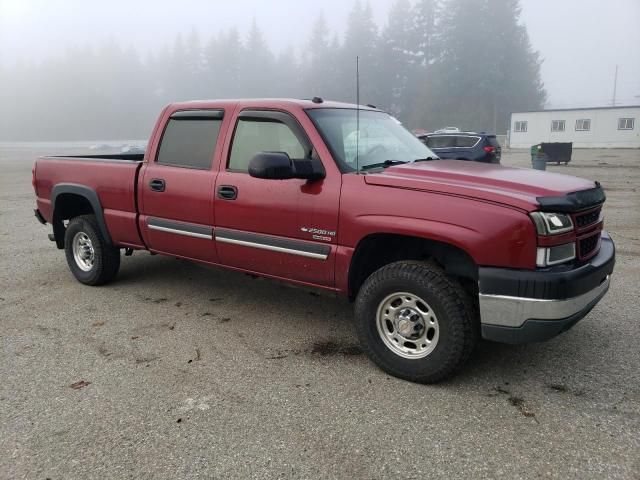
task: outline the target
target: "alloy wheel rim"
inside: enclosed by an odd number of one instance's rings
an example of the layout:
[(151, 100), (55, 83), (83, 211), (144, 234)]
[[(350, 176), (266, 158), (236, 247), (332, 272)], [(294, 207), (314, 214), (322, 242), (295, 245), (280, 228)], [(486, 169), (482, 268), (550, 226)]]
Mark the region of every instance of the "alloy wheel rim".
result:
[(93, 267), (95, 259), (95, 251), (90, 238), (85, 232), (78, 232), (74, 237), (72, 243), (73, 256), (77, 266), (82, 270), (86, 272), (90, 271)]
[(439, 338), (439, 324), (435, 313), (428, 303), (418, 296), (407, 292), (397, 292), (389, 295), (381, 301), (377, 310), (376, 319), (377, 332), (386, 346), (397, 355), (409, 359), (418, 359), (426, 357), (435, 349)]

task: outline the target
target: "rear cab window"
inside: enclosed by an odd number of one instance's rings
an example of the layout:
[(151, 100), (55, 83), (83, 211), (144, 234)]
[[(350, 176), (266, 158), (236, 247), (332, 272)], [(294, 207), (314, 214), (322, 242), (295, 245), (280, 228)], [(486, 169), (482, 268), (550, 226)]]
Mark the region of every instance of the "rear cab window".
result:
[(206, 170), (211, 168), (214, 153), (223, 117), (223, 110), (185, 110), (173, 113), (167, 123), (161, 139), (156, 158), (156, 163), (160, 165)]

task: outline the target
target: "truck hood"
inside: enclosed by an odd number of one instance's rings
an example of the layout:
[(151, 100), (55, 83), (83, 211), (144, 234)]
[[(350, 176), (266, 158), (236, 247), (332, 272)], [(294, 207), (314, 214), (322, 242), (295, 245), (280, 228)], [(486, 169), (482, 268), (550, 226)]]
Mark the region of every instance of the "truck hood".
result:
[(379, 172), (366, 173), (364, 180), (367, 184), (396, 188), (427, 191), (466, 197), (509, 205), (527, 211), (537, 210), (540, 205), (538, 199), (542, 197), (561, 197), (569, 193), (590, 189), (597, 186), (595, 182), (568, 175), (530, 169), (510, 167), (499, 165), (457, 160), (433, 160), (393, 166)]

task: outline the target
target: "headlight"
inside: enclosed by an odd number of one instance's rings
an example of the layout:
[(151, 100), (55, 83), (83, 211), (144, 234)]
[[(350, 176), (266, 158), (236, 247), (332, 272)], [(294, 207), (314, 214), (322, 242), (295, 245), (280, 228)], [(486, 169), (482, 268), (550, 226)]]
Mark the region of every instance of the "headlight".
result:
[(559, 213), (537, 212), (532, 212), (530, 215), (536, 227), (538, 234), (544, 236), (565, 233), (573, 230), (573, 225), (570, 215)]
[(563, 263), (575, 259), (575, 242), (549, 247), (537, 247), (536, 265), (539, 267), (544, 267)]

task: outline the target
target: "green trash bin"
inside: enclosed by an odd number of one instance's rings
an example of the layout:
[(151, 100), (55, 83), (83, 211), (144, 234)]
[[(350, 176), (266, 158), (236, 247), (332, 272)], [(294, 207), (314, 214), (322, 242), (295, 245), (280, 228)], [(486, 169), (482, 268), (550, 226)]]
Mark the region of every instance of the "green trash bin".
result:
[(540, 144), (532, 146), (530, 151), (531, 153), (531, 158), (532, 168), (538, 170), (546, 170), (546, 166), (548, 158), (548, 156), (544, 153)]

